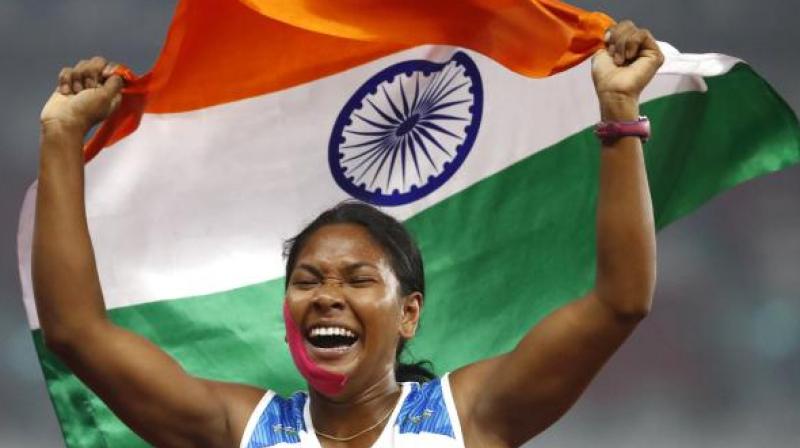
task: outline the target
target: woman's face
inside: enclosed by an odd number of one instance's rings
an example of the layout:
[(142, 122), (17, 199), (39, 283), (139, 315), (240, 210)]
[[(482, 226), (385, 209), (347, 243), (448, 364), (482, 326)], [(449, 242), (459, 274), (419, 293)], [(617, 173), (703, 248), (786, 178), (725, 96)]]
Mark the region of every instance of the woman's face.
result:
[(291, 313), (304, 335), (306, 348), (313, 361), (326, 370), (346, 375), (350, 378), (345, 393), (369, 388), (389, 375), (393, 376), (396, 348), (400, 338), (411, 339), (416, 329), (420, 309), (421, 295), (416, 293), (400, 298), (398, 283), (384, 252), (363, 227), (352, 224), (335, 224), (322, 227), (310, 236), (299, 254), (288, 283), (286, 298)]

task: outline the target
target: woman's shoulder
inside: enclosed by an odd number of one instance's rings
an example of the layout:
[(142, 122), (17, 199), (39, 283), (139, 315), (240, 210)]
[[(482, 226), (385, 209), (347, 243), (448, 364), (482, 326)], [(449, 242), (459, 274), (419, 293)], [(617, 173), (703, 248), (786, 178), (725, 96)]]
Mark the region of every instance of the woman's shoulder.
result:
[(302, 421), (305, 405), (308, 399), (308, 393), (305, 391), (297, 391), (289, 395), (284, 395), (272, 390), (267, 390), (259, 403), (254, 410), (253, 414), (268, 418), (279, 419), (283, 421), (296, 420)]
[(450, 390), (449, 375), (445, 374), (441, 377), (437, 377), (423, 383), (404, 383), (408, 390), (396, 421), (400, 433), (421, 433), (436, 434), (453, 438), (460, 438), (460, 426), (453, 401), (452, 394)]
[(262, 446), (271, 446), (280, 443), (299, 443), (299, 432), (306, 431), (304, 417), (304, 409), (309, 395), (303, 391), (299, 391), (287, 396), (281, 395), (272, 390), (267, 390), (253, 411), (245, 429), (242, 440), (247, 442), (240, 445), (243, 447)]

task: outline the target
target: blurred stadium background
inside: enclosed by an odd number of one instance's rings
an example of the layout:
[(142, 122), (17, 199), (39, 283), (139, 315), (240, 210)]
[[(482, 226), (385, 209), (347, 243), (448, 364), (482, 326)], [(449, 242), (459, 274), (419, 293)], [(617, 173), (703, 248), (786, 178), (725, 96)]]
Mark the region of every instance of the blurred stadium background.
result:
[[(717, 198), (700, 210), (659, 234), (659, 279), (654, 312), (612, 361), (569, 414), (529, 446), (534, 447), (660, 448), (675, 447), (800, 447), (800, 199), (800, 166), (745, 184)], [(147, 71), (157, 55), (174, 7), (174, 0), (98, 1), (80, 0), (44, 1), (3, 0), (0, 4), (0, 42), (2, 105), (0, 109), (0, 312), (0, 447), (64, 447), (25, 321), (18, 285), (15, 240), (18, 213), (24, 191), (37, 175), (38, 112), (53, 87), (59, 68), (96, 54), (127, 63), (139, 73)], [(685, 52), (721, 52), (747, 59), (796, 110), (800, 111), (800, 36), (798, 0), (696, 0), (603, 2), (574, 0), (578, 6), (604, 10), (616, 18), (630, 18)]]

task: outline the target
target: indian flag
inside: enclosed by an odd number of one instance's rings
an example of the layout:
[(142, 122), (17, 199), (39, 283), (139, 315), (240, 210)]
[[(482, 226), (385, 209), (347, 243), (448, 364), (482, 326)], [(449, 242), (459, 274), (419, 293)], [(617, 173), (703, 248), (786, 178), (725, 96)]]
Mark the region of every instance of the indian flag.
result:
[[(599, 46), (611, 19), (551, 0), (330, 2), (185, 0), (180, 3), (161, 56), (150, 73), (129, 83), (122, 106), (87, 146), (86, 185), (87, 211), (107, 308), (113, 321), (152, 339), (194, 375), (273, 388), (284, 394), (304, 387), (284, 344), (282, 242), (323, 210), (350, 196), (378, 205), (404, 221), (417, 237), (425, 259), (428, 289), (420, 332), (409, 348), (407, 357), (432, 360), (439, 374), (511, 348), (538, 319), (591, 288), (594, 276), (594, 213), (598, 181), (599, 146), (590, 128), (599, 118), (587, 59)], [(800, 125), (782, 99), (742, 61), (720, 54), (685, 55), (663, 43), (667, 61), (644, 94), (642, 109), (653, 122), (653, 137), (644, 148), (658, 228), (694, 210), (716, 194), (749, 179), (800, 161)], [(32, 185), (22, 210), (19, 233), (19, 263), (25, 306), (47, 383), (68, 447), (131, 447), (146, 446), (43, 346), (33, 298), (30, 259), (36, 185)]]

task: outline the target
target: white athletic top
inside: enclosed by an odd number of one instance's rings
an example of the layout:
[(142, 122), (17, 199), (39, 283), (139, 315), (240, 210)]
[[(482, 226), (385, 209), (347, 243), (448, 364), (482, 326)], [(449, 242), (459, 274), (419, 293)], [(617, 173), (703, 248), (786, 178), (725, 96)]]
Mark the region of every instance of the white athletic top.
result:
[[(464, 448), (462, 433), (451, 391), (448, 374), (423, 384), (415, 383), (402, 383), (402, 391), (400, 397), (381, 434), (371, 448)], [(297, 392), (288, 398), (284, 398), (269, 390), (258, 404), (248, 420), (240, 446), (242, 448), (321, 448), (310, 415), (308, 395), (304, 392)]]

